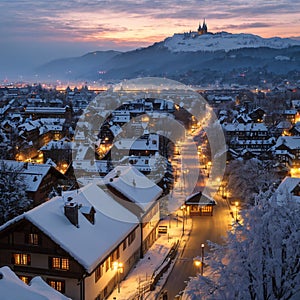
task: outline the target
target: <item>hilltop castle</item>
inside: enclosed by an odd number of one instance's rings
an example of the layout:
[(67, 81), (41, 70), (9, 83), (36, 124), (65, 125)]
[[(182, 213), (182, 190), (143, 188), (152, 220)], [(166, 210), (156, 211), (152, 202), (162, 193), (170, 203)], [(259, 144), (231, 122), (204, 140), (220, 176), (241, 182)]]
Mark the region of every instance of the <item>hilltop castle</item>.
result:
[(184, 32), (184, 38), (188, 39), (189, 38), (196, 38), (201, 35), (205, 35), (208, 34), (213, 35), (213, 33), (212, 32), (208, 32), (208, 28), (206, 23), (205, 18), (204, 18), (202, 26), (201, 27), (201, 23), (199, 21), (199, 26), (197, 30), (198, 31), (191, 31), (191, 30), (188, 32)]
[(198, 32), (198, 36), (199, 35), (207, 34), (208, 33), (208, 29), (206, 23), (205, 24), (205, 19), (204, 19), (202, 27), (201, 26), (200, 22), (199, 21), (199, 26), (197, 32)]

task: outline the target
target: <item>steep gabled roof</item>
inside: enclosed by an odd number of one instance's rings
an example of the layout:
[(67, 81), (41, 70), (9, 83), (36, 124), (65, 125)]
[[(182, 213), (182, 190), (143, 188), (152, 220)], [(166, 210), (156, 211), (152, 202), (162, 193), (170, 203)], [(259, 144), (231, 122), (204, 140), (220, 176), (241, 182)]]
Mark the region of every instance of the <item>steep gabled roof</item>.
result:
[[(118, 203), (98, 186), (94, 182), (77, 191), (72, 191), (67, 193), (62, 196), (56, 197), (45, 203), (9, 221), (0, 227), (0, 231), (21, 220), (26, 219), (38, 228), (46, 235), (68, 253), (90, 274), (100, 262), (133, 230), (138, 226), (139, 222), (138, 218), (128, 210)], [(68, 199), (72, 198), (72, 202), (84, 207), (84, 214), (86, 211), (86, 207), (93, 207), (95, 211), (95, 222), (93, 225), (79, 210), (78, 217), (78, 227), (73, 225), (64, 214), (64, 206)]]
[(134, 167), (130, 165), (126, 166), (117, 166), (116, 168), (106, 175), (104, 179), (107, 184), (115, 189), (126, 197), (131, 201), (139, 206), (143, 211), (147, 211), (152, 205), (160, 196), (162, 193), (162, 189), (140, 172)]

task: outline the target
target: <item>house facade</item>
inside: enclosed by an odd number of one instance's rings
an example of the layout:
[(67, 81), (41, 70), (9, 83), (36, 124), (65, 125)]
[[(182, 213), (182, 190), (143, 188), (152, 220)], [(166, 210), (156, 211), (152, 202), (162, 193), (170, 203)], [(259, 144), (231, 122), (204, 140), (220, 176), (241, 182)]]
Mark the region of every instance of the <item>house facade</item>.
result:
[[(74, 300), (105, 299), (117, 284), (117, 276), (119, 271), (120, 279), (125, 276), (139, 257), (140, 251), (140, 231), (139, 220), (130, 212), (115, 201), (94, 183), (78, 191), (72, 192), (55, 198), (8, 222), (0, 227), (0, 266), (8, 266), (25, 282), (29, 282), (32, 277), (39, 275), (52, 287)], [(115, 268), (115, 261), (122, 265), (121, 270)]]

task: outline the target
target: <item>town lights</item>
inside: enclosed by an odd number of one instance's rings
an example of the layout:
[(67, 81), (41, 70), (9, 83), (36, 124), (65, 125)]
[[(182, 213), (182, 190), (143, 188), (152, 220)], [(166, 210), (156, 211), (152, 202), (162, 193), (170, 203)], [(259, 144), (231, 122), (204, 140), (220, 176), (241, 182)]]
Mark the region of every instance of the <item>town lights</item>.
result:
[(117, 273), (117, 281), (118, 289), (118, 293), (120, 293), (120, 274), (124, 273), (123, 272), (123, 263), (115, 261), (113, 264), (113, 267), (114, 269)]
[(194, 259), (194, 265), (195, 265), (197, 269), (201, 267), (202, 264), (200, 260), (198, 259)]

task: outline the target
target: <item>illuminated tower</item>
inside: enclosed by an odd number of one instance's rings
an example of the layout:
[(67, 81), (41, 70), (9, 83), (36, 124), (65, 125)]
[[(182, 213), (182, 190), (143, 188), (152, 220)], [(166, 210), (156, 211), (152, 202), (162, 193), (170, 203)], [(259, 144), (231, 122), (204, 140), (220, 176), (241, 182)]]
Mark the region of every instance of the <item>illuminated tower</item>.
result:
[(208, 29), (207, 28), (206, 22), (205, 21), (205, 17), (203, 23), (202, 28), (200, 23), (199, 21), (198, 34), (200, 35), (207, 34)]

